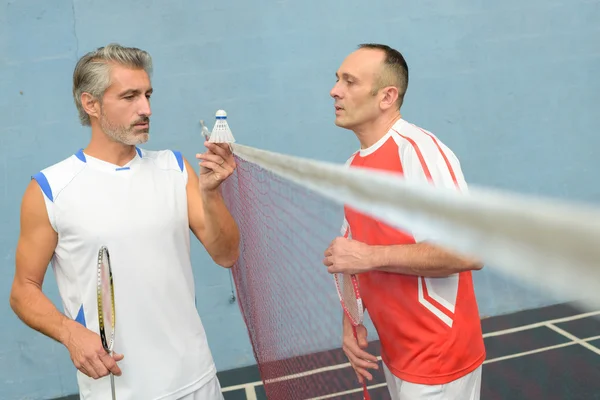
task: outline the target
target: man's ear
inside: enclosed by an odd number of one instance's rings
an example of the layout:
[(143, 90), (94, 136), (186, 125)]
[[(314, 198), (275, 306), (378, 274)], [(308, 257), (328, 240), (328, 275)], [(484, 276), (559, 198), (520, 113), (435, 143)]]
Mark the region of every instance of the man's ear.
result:
[(91, 117), (99, 118), (101, 113), (99, 101), (90, 94), (85, 92), (81, 96), (81, 100), (82, 106), (86, 113)]
[(396, 101), (397, 103), (399, 93), (397, 88), (393, 86), (389, 86), (382, 89), (383, 96), (380, 103), (380, 107), (385, 110), (390, 109), (388, 108), (396, 107)]

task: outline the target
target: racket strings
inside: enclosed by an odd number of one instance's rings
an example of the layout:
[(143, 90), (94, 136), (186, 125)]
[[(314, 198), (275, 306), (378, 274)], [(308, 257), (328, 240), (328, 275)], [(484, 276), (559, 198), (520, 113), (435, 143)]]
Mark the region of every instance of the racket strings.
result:
[(109, 257), (108, 253), (106, 249), (102, 249), (99, 255), (98, 272), (98, 306), (100, 329), (103, 345), (108, 352), (112, 350), (115, 321), (114, 292), (112, 278), (112, 274)]
[(362, 323), (363, 315), (362, 304), (359, 293), (358, 280), (356, 276), (344, 274), (334, 274), (338, 291), (342, 305), (348, 317), (350, 318), (353, 325), (358, 325)]

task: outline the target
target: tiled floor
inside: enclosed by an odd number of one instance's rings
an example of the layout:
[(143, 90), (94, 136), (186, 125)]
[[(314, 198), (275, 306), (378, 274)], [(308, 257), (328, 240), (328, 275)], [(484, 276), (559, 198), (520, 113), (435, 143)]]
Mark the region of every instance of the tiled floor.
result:
[[(589, 400), (600, 399), (600, 312), (585, 312), (565, 304), (482, 320), (487, 355), (483, 369), (481, 400)], [(226, 400), (258, 400), (267, 398), (256, 366), (218, 373)], [(376, 373), (369, 391), (372, 399), (390, 399), (382, 373)], [(314, 399), (361, 399), (361, 387), (355, 386), (338, 393), (326, 394), (316, 393)], [(324, 372), (326, 381), (345, 376), (341, 381), (348, 382), (347, 375), (353, 373), (347, 366)], [(370, 347), (377, 353), (377, 342)], [(333, 358), (339, 358), (336, 353)]]

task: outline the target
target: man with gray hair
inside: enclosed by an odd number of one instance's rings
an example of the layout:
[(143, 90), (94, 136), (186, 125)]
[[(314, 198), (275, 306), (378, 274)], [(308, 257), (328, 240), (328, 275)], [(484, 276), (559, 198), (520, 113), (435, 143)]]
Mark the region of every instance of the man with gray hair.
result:
[[(207, 152), (196, 155), (200, 165), (198, 175), (179, 151), (149, 151), (137, 147), (149, 138), (152, 60), (148, 52), (112, 44), (82, 56), (76, 66), (73, 78), (73, 95), (82, 125), (91, 127), (91, 139), (86, 148), (34, 175), (24, 194), (21, 209), (21, 228), (16, 254), (16, 270), (10, 300), (11, 308), (29, 326), (66, 346), (76, 368), (81, 399), (110, 399), (109, 372), (115, 375), (116, 394), (119, 399), (163, 399), (210, 400), (223, 398), (203, 326), (195, 306), (195, 292), (190, 257), (190, 228), (216, 264), (229, 269), (239, 257), (239, 231), (220, 194), (219, 185), (232, 174), (236, 166), (228, 146), (205, 142)], [(103, 348), (98, 331), (98, 316), (96, 298), (96, 256), (102, 244), (110, 249), (118, 324), (116, 329), (115, 352), (111, 357)], [(42, 292), (43, 279), (50, 261), (54, 270), (64, 309), (62, 314)]]

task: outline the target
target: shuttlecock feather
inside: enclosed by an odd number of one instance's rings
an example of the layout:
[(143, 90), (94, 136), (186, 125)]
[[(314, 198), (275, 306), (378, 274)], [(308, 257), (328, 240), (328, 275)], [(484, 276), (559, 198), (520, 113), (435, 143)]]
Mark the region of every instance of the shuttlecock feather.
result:
[(211, 134), (207, 127), (205, 125), (203, 120), (200, 120), (200, 123), (202, 127), (202, 134), (206, 140), (207, 141), (211, 140), (210, 139)]
[(235, 138), (234, 138), (227, 121), (227, 113), (223, 110), (218, 110), (216, 113), (216, 118), (214, 126), (210, 136), (209, 142), (218, 143), (235, 143)]

